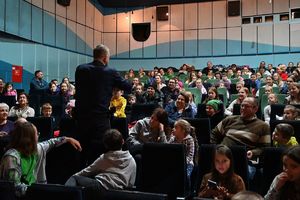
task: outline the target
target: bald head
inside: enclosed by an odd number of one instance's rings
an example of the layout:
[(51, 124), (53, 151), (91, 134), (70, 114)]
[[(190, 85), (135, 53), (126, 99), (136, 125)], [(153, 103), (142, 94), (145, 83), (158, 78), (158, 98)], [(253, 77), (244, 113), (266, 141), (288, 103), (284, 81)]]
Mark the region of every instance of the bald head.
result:
[(104, 64), (108, 64), (110, 55), (109, 48), (106, 46), (102, 44), (101, 44), (99, 45), (98, 45), (94, 48), (93, 53), (94, 60), (98, 60), (103, 62)]

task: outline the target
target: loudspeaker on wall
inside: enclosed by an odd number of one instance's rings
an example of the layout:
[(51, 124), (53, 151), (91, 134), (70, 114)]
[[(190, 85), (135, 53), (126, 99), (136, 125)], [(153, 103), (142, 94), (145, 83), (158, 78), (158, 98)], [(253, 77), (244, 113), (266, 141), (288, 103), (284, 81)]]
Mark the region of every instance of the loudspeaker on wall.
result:
[(70, 4), (71, 0), (57, 0), (57, 2), (59, 5), (66, 6), (70, 6)]
[(228, 16), (239, 16), (240, 14), (240, 2), (239, 0), (237, 1), (228, 1)]
[(160, 6), (156, 8), (157, 20), (160, 21), (164, 21), (168, 20), (168, 14), (169, 16), (168, 10), (168, 6)]

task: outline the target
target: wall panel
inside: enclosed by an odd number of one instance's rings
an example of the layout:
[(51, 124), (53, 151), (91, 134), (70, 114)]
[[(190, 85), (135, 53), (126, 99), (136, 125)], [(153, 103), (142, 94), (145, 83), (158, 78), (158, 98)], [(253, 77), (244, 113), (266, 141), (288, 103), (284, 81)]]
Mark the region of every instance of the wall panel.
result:
[(120, 58), (129, 58), (129, 33), (117, 33), (117, 57)]
[(93, 45), (94, 41), (94, 32), (92, 28), (86, 27), (86, 39), (85, 41), (86, 45), (85, 49), (86, 49), (85, 53), (88, 55), (92, 55), (93, 53), (92, 48), (93, 50), (94, 44)]
[(6, 5), (5, 20), (5, 31), (12, 34), (17, 35), (19, 34), (19, 0), (8, 0), (10, 1), (6, 1)]
[(28, 3), (24, 1), (20, 1), (20, 16), (19, 31), (19, 35), (24, 38), (31, 40), (31, 5)]
[(66, 8), (67, 10), (67, 18), (72, 20), (75, 21), (76, 21), (77, 17), (77, 0), (71, 0), (70, 4), (71, 5)]
[(100, 11), (99, 12), (97, 8), (95, 8), (94, 13), (95, 17), (94, 15), (94, 29), (96, 29), (98, 31), (103, 31), (103, 16)]
[(171, 50), (170, 48), (171, 52), (169, 53), (171, 53), (171, 57), (182, 57), (184, 55), (183, 52), (183, 31), (171, 31)]
[(32, 9), (32, 19), (31, 17), (32, 25), (32, 40), (41, 43), (43, 39), (43, 13), (41, 9), (33, 6)]
[(298, 0), (290, 0), (290, 8), (300, 8), (300, 1)]
[(44, 7), (43, 6), (43, 1), (41, 0), (31, 0), (31, 3), (36, 6), (40, 8)]
[(76, 35), (77, 33), (76, 42), (76, 47), (77, 51), (81, 53), (85, 53), (86, 51), (86, 46), (85, 42), (86, 36), (85, 26), (84, 26), (80, 24), (76, 24)]
[(130, 58), (142, 58), (143, 54), (143, 42), (139, 42), (137, 41), (133, 38), (131, 32), (130, 35)]
[(5, 16), (5, 0), (0, 0), (0, 30), (2, 31), (4, 30), (4, 26), (5, 22), (4, 24)]
[(156, 31), (156, 7), (147, 7), (149, 8), (145, 8), (144, 11), (144, 22), (151, 22), (151, 31)]
[(61, 16), (56, 16), (56, 30), (55, 28), (56, 34), (56, 43), (55, 41), (56, 46), (62, 48), (66, 48), (67, 40), (67, 35), (66, 24), (67, 26), (66, 18), (60, 17)]
[(74, 21), (68, 20), (67, 21), (67, 38), (66, 36), (67, 40), (67, 49), (74, 51), (76, 51), (77, 47), (76, 49), (77, 44), (76, 39), (76, 23)]
[(199, 4), (195, 3), (191, 3), (189, 4), (184, 4), (184, 28), (185, 30), (192, 29), (197, 29), (198, 23), (197, 17), (196, 17), (198, 13), (197, 5)]
[(246, 25), (242, 27), (242, 54), (256, 54), (257, 52), (257, 26), (255, 25)]
[(43, 13), (43, 42), (46, 44), (54, 46), (55, 44), (55, 15), (52, 13), (45, 11)]
[(269, 25), (259, 25), (258, 28), (258, 53), (272, 53), (273, 51), (273, 25), (271, 24), (267, 24)]
[(92, 5), (90, 1), (86, 1), (86, 20), (85, 25), (91, 28), (95, 27), (94, 26), (94, 12), (95, 10), (93, 5)]
[(132, 10), (130, 13), (129, 11), (130, 15), (130, 22), (133, 23), (142, 23), (144, 21), (143, 17), (144, 13), (144, 9), (141, 9), (137, 10)]
[[(170, 17), (170, 12), (173, 12), (171, 11), (170, 10), (171, 7), (169, 5), (169, 19), (166, 21), (157, 21), (157, 31), (166, 31), (170, 30), (170, 20), (171, 22)], [(156, 10), (154, 13), (156, 14)]]
[(227, 4), (226, 1), (213, 1), (213, 28), (217, 28), (226, 27), (227, 8)]
[(61, 79), (66, 76), (69, 77), (70, 77), (69, 70), (68, 57), (69, 55), (67, 51), (59, 50), (58, 51), (58, 76), (62, 78)]
[(212, 29), (206, 29), (204, 30), (199, 30), (198, 35), (198, 55), (201, 56), (212, 56)]
[(68, 6), (66, 7), (61, 5), (57, 3), (56, 4), (56, 15), (60, 16), (61, 17), (66, 18), (67, 14), (67, 7), (70, 7)]
[(102, 44), (102, 32), (101, 32), (94, 30), (94, 49), (97, 45)]
[(170, 33), (168, 32), (157, 32), (157, 57), (169, 57), (170, 55)]
[(107, 46), (108, 46), (109, 50), (110, 48), (110, 53), (112, 57), (115, 57), (116, 55), (117, 49), (115, 48), (117, 48), (116, 44), (117, 46), (116, 39), (116, 33), (103, 33), (103, 44)]
[(289, 1), (287, 0), (273, 0), (273, 11), (274, 13), (289, 12)]
[(242, 7), (242, 16), (248, 16), (257, 15), (257, 0), (243, 0), (241, 1)]
[(212, 28), (212, 2), (206, 2), (204, 3), (198, 3), (198, 28), (201, 29), (208, 28)]
[(49, 81), (55, 77), (59, 77), (58, 68), (59, 65), (58, 60), (59, 62), (58, 53), (59, 50), (55, 48), (49, 47), (48, 46), (47, 56), (48, 60), (47, 58), (47, 80)]
[(220, 29), (213, 29), (213, 55), (215, 56), (226, 55), (226, 42), (227, 44), (226, 37), (226, 28), (222, 28)]
[(156, 43), (157, 37), (156, 32), (151, 32), (150, 37), (144, 42), (144, 46), (143, 51), (144, 58), (155, 58), (157, 54), (157, 47)]
[(116, 14), (111, 14), (109, 15), (105, 15), (103, 18), (104, 23), (103, 26), (103, 31), (106, 32), (116, 32), (117, 28), (116, 27), (117, 20), (116, 18)]
[(174, 4), (176, 5), (171, 5), (170, 7), (170, 11), (168, 12), (172, 15), (168, 15), (170, 16), (171, 24), (171, 30), (183, 30), (183, 13), (184, 9), (183, 4)]
[(184, 56), (197, 56), (198, 52), (197, 43), (198, 31), (196, 30), (188, 30), (184, 31)]
[(227, 29), (227, 54), (230, 55), (240, 55), (241, 53), (241, 27), (232, 27)]
[(77, 16), (76, 21), (81, 24), (85, 24), (86, 22), (86, 0), (77, 0)]
[(289, 34), (287, 34), (287, 32), (289, 29), (289, 25), (286, 21), (285, 23), (275, 23), (274, 26), (274, 52), (278, 53), (281, 52), (288, 52), (289, 50)]
[(290, 44), (291, 46), (290, 51), (295, 52), (295, 51), (299, 52), (300, 50), (300, 24), (298, 23), (292, 23), (294, 24), (290, 24), (290, 36), (291, 36), (290, 40)]
[(273, 6), (272, 2), (274, 1), (270, 1), (268, 0), (266, 1), (259, 1), (257, 5), (258, 15), (267, 14), (271, 14), (273, 10)]
[(55, 8), (56, 0), (43, 0), (43, 8), (44, 10), (52, 13), (55, 14)]
[(130, 21), (129, 17), (129, 13), (128, 12), (126, 13), (118, 13), (117, 16), (117, 32), (127, 32), (128, 34), (129, 30), (129, 21)]

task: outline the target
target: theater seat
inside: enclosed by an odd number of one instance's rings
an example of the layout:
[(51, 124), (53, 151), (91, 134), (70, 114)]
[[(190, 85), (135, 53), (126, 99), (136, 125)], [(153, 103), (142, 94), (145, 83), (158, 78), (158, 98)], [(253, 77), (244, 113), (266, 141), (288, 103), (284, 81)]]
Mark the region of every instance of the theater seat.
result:
[(276, 175), (278, 175), (282, 170), (282, 154), (285, 149), (284, 148), (270, 147), (265, 147), (262, 155), (263, 161), (263, 172), (262, 195), (265, 195), (267, 192), (272, 182)]
[(208, 144), (210, 143), (210, 139), (211, 127), (209, 118), (194, 118), (196, 119), (189, 118), (185, 118), (195, 129), (196, 134), (199, 146), (201, 144)]
[(27, 200), (84, 200), (84, 193), (82, 188), (80, 187), (71, 187), (62, 185), (46, 184), (32, 184), (28, 189), (25, 198)]
[(142, 155), (142, 171), (141, 175), (142, 175), (140, 183), (137, 186), (137, 190), (145, 192), (159, 193), (168, 194), (169, 198), (174, 198), (178, 196), (186, 196), (188, 192), (187, 187), (186, 167), (185, 146), (182, 144), (172, 144), (150, 143), (146, 143), (143, 148)]
[(168, 198), (169, 197), (165, 194), (151, 193), (137, 191), (119, 190), (108, 190), (108, 191), (104, 193), (103, 199), (108, 200), (167, 200)]
[(132, 107), (131, 115), (131, 119), (128, 121), (131, 122), (136, 121), (145, 117), (150, 117), (155, 109), (159, 107), (157, 104), (133, 104)]
[(15, 195), (15, 190), (14, 183), (10, 181), (8, 181), (0, 180), (0, 199), (7, 200), (17, 200), (17, 197)]
[(53, 134), (52, 125), (52, 119), (49, 117), (28, 117), (25, 119), (35, 125), (37, 129), (40, 134), (39, 139), (39, 141), (43, 141), (52, 138)]

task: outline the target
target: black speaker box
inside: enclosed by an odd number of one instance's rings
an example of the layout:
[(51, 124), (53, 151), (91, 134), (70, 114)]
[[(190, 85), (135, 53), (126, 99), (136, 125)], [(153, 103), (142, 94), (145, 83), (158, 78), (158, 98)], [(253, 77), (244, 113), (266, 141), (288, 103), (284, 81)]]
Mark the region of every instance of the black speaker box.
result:
[(57, 2), (59, 5), (66, 6), (70, 6), (70, 4), (71, 0), (57, 0)]
[(239, 16), (240, 14), (240, 1), (228, 1), (228, 16)]
[(160, 6), (156, 8), (157, 18), (158, 21), (164, 21), (168, 20), (168, 6)]
[(151, 23), (132, 23), (132, 35), (135, 40), (140, 42), (144, 42), (145, 41), (149, 38), (151, 30)]

